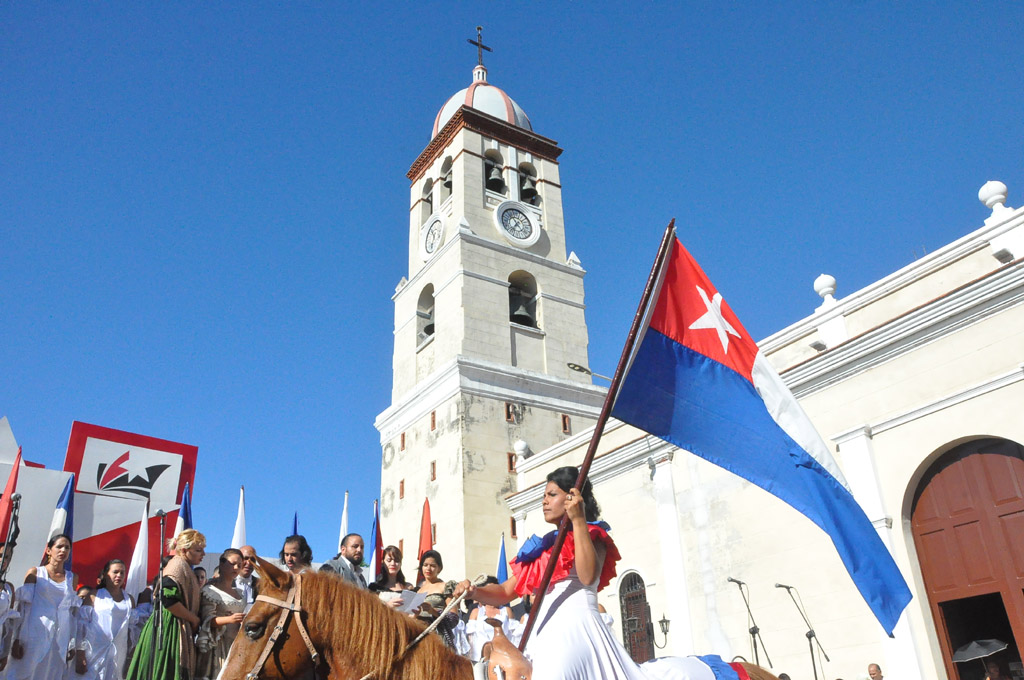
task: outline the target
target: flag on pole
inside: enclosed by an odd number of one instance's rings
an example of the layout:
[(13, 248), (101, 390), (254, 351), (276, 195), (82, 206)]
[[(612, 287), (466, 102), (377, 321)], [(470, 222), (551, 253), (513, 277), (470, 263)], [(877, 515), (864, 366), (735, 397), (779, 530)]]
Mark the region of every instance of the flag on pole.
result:
[(508, 578), (508, 563), (506, 554), (504, 534), (502, 532), (499, 550), (496, 572), (496, 576), (499, 583), (504, 583)]
[(338, 545), (338, 552), (341, 553), (342, 544), (344, 537), (348, 535), (348, 507), (349, 493), (346, 489), (345, 493), (343, 509), (341, 521)]
[(298, 526), (297, 511), (295, 511), (293, 517), (292, 535), (298, 535)]
[(137, 600), (140, 593), (148, 587), (147, 579), (149, 550), (148, 546), (149, 524), (149, 505), (147, 501), (144, 505), (138, 534), (125, 580), (124, 592)]
[[(433, 540), (429, 500), (425, 498), (421, 520), (421, 524), (417, 556), (418, 563), (421, 560), (423, 553), (433, 548)], [(418, 583), (423, 580), (422, 572), (418, 569)]]
[(370, 558), (369, 567), (367, 572), (374, 581), (380, 576), (380, 574), (383, 564), (382, 560), (383, 556), (383, 544), (380, 526), (378, 501), (374, 500), (374, 507), (373, 523), (371, 531), (372, 548), (370, 552)]
[[(63, 534), (73, 541), (73, 523), (74, 487), (75, 477), (73, 473), (68, 480), (58, 500), (56, 505), (47, 539), (48, 541), (58, 535)], [(67, 569), (72, 569), (72, 558), (70, 550), (65, 564)]]
[(706, 459), (767, 490), (808, 517), (829, 535), (852, 579), (885, 631), (890, 634), (912, 596), (902, 575), (869, 519), (852, 495), (833, 456), (793, 396), (723, 298), (680, 242), (673, 237), (670, 251), (659, 274), (657, 287), (616, 399), (611, 415)]
[(186, 482), (184, 489), (178, 516), (176, 521), (174, 533), (172, 538), (176, 538), (184, 529), (193, 529), (189, 484), (190, 483)]
[[(0, 541), (7, 542), (13, 506), (12, 497), (16, 490), (19, 472), (22, 462), (22, 454), (20, 446), (19, 448), (0, 501)], [(18, 536), (13, 536), (15, 541)]]
[(230, 548), (238, 549), (247, 544), (246, 543), (245, 508), (244, 485), (240, 489), (240, 495), (238, 508), (234, 530)]

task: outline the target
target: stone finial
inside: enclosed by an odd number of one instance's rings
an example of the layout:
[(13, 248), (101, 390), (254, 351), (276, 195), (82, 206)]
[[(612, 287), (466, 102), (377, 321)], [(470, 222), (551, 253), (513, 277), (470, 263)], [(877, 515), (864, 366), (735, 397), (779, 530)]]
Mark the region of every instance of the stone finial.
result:
[(530, 449), (528, 444), (524, 440), (520, 439), (514, 442), (513, 446), (514, 452), (519, 459), (524, 459), (529, 456)]
[(1006, 208), (1005, 203), (1007, 196), (1007, 187), (1002, 181), (990, 180), (985, 183), (980, 189), (978, 193), (978, 198), (983, 204), (994, 212), (1001, 210)]
[(814, 289), (817, 294), (824, 299), (825, 303), (835, 302), (834, 294), (836, 289), (836, 281), (835, 277), (823, 273), (816, 278), (813, 284)]
[(581, 261), (575, 252), (576, 251), (571, 251), (567, 261), (568, 266), (578, 269), (582, 269), (582, 265)]

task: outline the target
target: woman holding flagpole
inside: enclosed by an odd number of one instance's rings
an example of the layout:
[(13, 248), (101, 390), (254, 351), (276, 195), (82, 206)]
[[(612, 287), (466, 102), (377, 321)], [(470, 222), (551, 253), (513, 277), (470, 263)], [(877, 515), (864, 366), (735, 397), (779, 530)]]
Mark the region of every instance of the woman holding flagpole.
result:
[[(200, 595), (198, 581), (192, 568), (200, 563), (205, 555), (206, 538), (195, 529), (186, 529), (169, 542), (176, 552), (163, 569), (163, 579), (154, 595), (154, 606), (163, 608), (162, 617), (156, 612), (147, 620), (131, 662), (128, 674), (128, 680), (190, 680), (194, 677), (196, 655), (193, 634), (200, 626), (199, 611)], [(156, 622), (162, 620), (162, 640), (158, 646)]]
[[(548, 589), (539, 610), (530, 614), (537, 617), (536, 633), (530, 638), (524, 651), (533, 664), (532, 680), (576, 680), (582, 678), (616, 678), (622, 680), (675, 680), (685, 678), (715, 678), (710, 665), (723, 663), (719, 658), (673, 657), (660, 659), (638, 666), (630, 657), (611, 629), (602, 622), (597, 603), (597, 592), (606, 586), (616, 574), (615, 564), (621, 556), (609, 534), (609, 525), (598, 521), (600, 510), (588, 480), (581, 490), (572, 487), (579, 475), (576, 467), (561, 467), (548, 475), (542, 503), (544, 521), (557, 526), (566, 515), (571, 527), (559, 557)], [(459, 584), (455, 595), (468, 590), (468, 596), (483, 604), (504, 605), (516, 597), (532, 593), (540, 586), (544, 572), (550, 560), (557, 530), (539, 538), (535, 536), (528, 539), (512, 563), (513, 576), (503, 583), (474, 587), (468, 580)], [(737, 677), (730, 669), (723, 677)]]
[(78, 625), (78, 610), (82, 602), (76, 594), (77, 577), (65, 567), (71, 552), (71, 539), (63, 534), (59, 534), (48, 540), (44, 555), (44, 565), (29, 569), (26, 575), (24, 584), (17, 592), (17, 607), (22, 619), (21, 627), (12, 646), (12, 660), (7, 676), (13, 680), (53, 680), (70, 675), (69, 662), (74, 658), (74, 670), (79, 674), (85, 673), (86, 668), (84, 651), (76, 650), (76, 629)]

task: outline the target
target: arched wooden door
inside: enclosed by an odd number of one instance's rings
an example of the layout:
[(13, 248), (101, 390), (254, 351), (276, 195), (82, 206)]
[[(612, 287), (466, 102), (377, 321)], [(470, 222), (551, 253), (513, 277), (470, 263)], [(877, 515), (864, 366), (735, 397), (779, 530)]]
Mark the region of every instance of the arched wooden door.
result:
[(653, 623), (647, 598), (644, 581), (636, 572), (630, 572), (622, 578), (619, 590), (624, 646), (636, 664), (655, 659)]
[(998, 638), (1010, 646), (996, 657), (1006, 675), (1008, 663), (1021, 660), (1024, 637), (1024, 447), (1004, 439), (983, 439), (962, 444), (943, 455), (927, 472), (916, 493), (912, 509), (912, 529), (918, 557), (949, 678), (973, 678), (981, 666), (980, 660), (966, 666), (951, 661), (955, 650), (975, 640)]

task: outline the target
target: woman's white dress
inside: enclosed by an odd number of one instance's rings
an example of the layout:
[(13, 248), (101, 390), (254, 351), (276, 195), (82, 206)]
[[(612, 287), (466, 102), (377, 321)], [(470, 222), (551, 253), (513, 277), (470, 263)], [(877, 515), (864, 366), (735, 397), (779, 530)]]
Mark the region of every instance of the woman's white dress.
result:
[(11, 658), (8, 677), (14, 680), (57, 680), (73, 673), (74, 662), (67, 663), (67, 654), (74, 642), (78, 622), (77, 615), (81, 602), (73, 588), (74, 575), (69, 570), (61, 584), (51, 580), (45, 566), (36, 567), (36, 582), (19, 587), (17, 598), (23, 603), (18, 607), (28, 609), (17, 637), (25, 649), (21, 659)]
[[(597, 582), (587, 587), (578, 579), (574, 565), (568, 577), (549, 586), (537, 615), (538, 619), (524, 652), (533, 664), (532, 680), (591, 680), (599, 678), (609, 680), (716, 680), (716, 675), (708, 665), (696, 657), (666, 657), (639, 665), (632, 660), (612, 630), (602, 620), (597, 605)], [(599, 563), (604, 559), (604, 546), (596, 545)]]
[(128, 651), (132, 608), (131, 600), (126, 596), (117, 603), (105, 588), (100, 588), (95, 595), (92, 607), (82, 607), (81, 618), (85, 621), (86, 641), (84, 647), (86, 654), (88, 672), (83, 676), (75, 674), (75, 677), (85, 680), (117, 680), (122, 678)]

